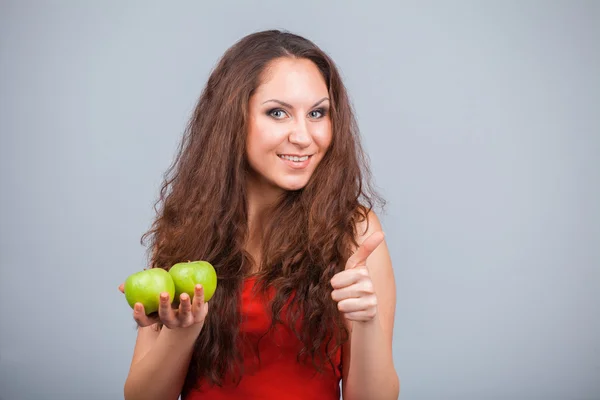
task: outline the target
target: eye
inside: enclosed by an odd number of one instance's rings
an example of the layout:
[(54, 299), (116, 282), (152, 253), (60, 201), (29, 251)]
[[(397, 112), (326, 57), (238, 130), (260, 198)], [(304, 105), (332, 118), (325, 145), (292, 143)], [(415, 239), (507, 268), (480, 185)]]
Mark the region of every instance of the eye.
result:
[(282, 109), (278, 108), (276, 109), (272, 109), (267, 112), (267, 116), (268, 115), (276, 119), (283, 119), (288, 114)]
[(310, 112), (309, 115), (311, 118), (318, 119), (323, 117), (326, 115), (326, 111), (323, 109), (317, 109)]

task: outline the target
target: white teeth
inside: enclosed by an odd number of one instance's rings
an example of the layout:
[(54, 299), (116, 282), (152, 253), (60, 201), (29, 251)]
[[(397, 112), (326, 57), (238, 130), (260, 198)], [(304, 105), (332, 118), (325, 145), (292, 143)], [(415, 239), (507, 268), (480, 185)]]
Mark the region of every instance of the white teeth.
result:
[(279, 155), (280, 158), (296, 162), (300, 162), (305, 161), (308, 159), (308, 156), (304, 156), (300, 157), (283, 155)]

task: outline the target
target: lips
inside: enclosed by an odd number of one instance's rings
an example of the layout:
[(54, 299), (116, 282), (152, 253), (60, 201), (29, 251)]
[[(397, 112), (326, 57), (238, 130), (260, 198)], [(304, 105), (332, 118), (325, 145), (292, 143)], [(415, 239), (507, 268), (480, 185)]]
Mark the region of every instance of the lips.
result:
[(296, 162), (300, 162), (304, 161), (310, 157), (309, 155), (279, 155), (280, 158)]
[(313, 155), (278, 155), (279, 159), (285, 164), (289, 167), (293, 169), (303, 169), (307, 167), (310, 163)]

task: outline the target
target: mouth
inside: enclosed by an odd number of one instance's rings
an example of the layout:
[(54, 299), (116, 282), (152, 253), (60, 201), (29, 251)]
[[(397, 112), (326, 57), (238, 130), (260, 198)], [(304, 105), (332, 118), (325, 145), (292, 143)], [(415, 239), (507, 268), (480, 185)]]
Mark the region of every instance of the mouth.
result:
[(292, 155), (282, 154), (278, 154), (278, 157), (282, 158), (282, 159), (291, 161), (296, 162), (302, 162), (307, 160), (308, 158), (312, 156), (313, 155)]
[(278, 154), (278, 157), (287, 165), (292, 168), (297, 169), (302, 169), (308, 166), (313, 155), (302, 155), (282, 154)]

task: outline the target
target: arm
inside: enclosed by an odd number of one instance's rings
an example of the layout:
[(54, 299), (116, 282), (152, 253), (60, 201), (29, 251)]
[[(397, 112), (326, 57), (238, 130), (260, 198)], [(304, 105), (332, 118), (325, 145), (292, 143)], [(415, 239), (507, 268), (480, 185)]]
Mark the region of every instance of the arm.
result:
[[(160, 331), (156, 329), (157, 318), (145, 315), (143, 304), (136, 303), (134, 309), (134, 318), (138, 324), (139, 328), (129, 373), (124, 386), (124, 396), (126, 400), (134, 400), (138, 399), (149, 400), (177, 400), (181, 393), (185, 381), (195, 342), (202, 329), (208, 310), (208, 303), (204, 302), (204, 292), (201, 285), (196, 285), (193, 302), (187, 293), (181, 294), (179, 308), (176, 312), (171, 306), (168, 293), (162, 293), (160, 297), (159, 318), (164, 325)], [(120, 288), (123, 292), (123, 284)]]
[(332, 294), (334, 300), (339, 301), (338, 308), (345, 314), (350, 332), (350, 338), (343, 350), (343, 372), (342, 387), (344, 399), (353, 400), (370, 399), (368, 400), (398, 399), (400, 382), (394, 366), (392, 354), (392, 341), (396, 299), (395, 279), (387, 246), (381, 234), (376, 232), (383, 230), (375, 213), (369, 213), (369, 230), (359, 237), (357, 241), (363, 244), (349, 260), (345, 271), (339, 274), (337, 281), (331, 280), (335, 290)]
[(163, 327), (159, 333), (154, 326), (143, 327), (139, 329), (130, 370), (124, 388), (124, 399), (129, 400), (141, 399), (148, 400), (156, 399), (165, 400), (177, 400), (180, 394), (185, 380), (195, 341), (202, 327), (198, 324), (186, 329), (171, 329)]

